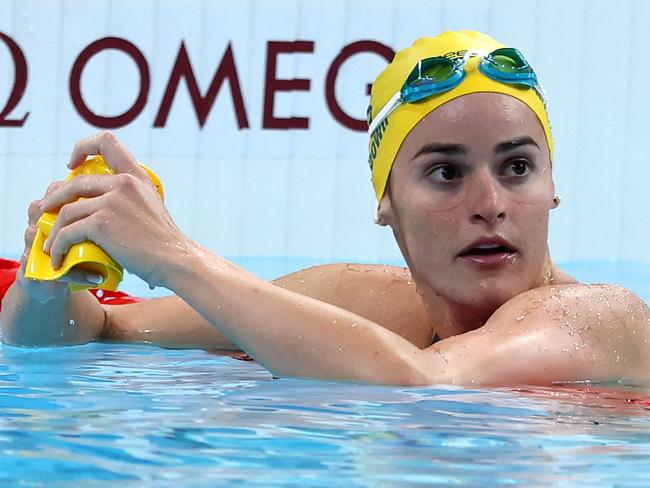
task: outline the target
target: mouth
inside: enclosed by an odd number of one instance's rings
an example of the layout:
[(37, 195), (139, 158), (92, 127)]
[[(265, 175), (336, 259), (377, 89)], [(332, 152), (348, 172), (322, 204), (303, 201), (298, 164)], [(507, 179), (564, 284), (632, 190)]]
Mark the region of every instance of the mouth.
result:
[(518, 252), (517, 248), (506, 240), (500, 237), (486, 237), (474, 241), (463, 249), (458, 255), (459, 258), (472, 263), (484, 266), (492, 266), (502, 264), (510, 261), (514, 263), (514, 258)]

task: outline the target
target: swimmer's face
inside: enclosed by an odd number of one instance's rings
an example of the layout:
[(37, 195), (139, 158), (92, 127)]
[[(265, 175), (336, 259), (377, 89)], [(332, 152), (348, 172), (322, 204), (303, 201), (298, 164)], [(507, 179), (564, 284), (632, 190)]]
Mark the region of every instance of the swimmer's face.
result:
[(388, 194), (381, 205), (380, 220), (390, 225), (419, 288), (429, 288), (453, 303), (496, 308), (509, 299), (531, 288), (541, 285), (547, 260), (547, 238), (549, 210), (554, 206), (554, 191), (548, 145), (541, 125), (532, 111), (520, 101), (506, 95), (491, 93), (475, 93), (452, 100), (430, 113), (413, 129), (400, 148), (391, 172)]

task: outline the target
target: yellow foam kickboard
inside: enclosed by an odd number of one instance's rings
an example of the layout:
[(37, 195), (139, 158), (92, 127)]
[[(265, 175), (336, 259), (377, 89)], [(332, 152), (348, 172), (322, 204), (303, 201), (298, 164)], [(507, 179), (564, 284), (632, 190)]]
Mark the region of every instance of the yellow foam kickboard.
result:
[[(58, 217), (58, 213), (45, 212), (37, 223), (37, 232), (29, 255), (25, 273), (25, 277), (32, 279), (48, 281), (57, 280), (74, 268), (83, 272), (101, 275), (104, 280), (98, 285), (82, 285), (70, 282), (71, 291), (77, 291), (92, 288), (97, 288), (114, 291), (116, 290), (123, 277), (123, 268), (98, 246), (90, 241), (75, 244), (71, 246), (64, 258), (61, 267), (56, 270), (52, 268), (50, 256), (43, 252), (43, 245), (50, 233)], [(113, 174), (113, 170), (105, 162), (101, 156), (94, 156), (72, 171), (66, 180), (66, 182), (81, 174)], [(147, 172), (162, 198), (164, 197), (164, 192), (161, 182), (155, 173), (145, 166), (141, 165)]]

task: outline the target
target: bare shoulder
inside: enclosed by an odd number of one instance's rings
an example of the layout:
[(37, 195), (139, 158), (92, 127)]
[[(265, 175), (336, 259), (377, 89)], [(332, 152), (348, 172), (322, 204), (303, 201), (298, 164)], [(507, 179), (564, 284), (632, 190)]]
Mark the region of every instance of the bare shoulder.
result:
[(476, 382), (486, 384), (549, 384), (554, 382), (590, 380), (597, 381), (624, 378), (650, 380), (650, 328), (648, 307), (639, 297), (619, 286), (611, 285), (585, 285), (573, 282), (552, 286), (541, 287), (520, 294), (502, 305), (483, 326), (478, 329), (445, 339), (429, 348), (433, 362), (441, 354), (446, 366), (439, 380), (463, 383)]
[(645, 378), (650, 370), (650, 312), (646, 303), (639, 297), (620, 285), (571, 283), (562, 285), (537, 288), (513, 298), (496, 311), (489, 322), (505, 324), (520, 324), (540, 329), (558, 329), (572, 339), (572, 344), (577, 345), (594, 354), (610, 357), (620, 366), (621, 372), (635, 377), (640, 371)]
[(497, 312), (507, 311), (512, 313), (517, 310), (527, 312), (542, 309), (558, 319), (562, 318), (568, 322), (572, 319), (576, 320), (581, 318), (596, 319), (601, 323), (606, 319), (614, 320), (618, 325), (623, 324), (633, 326), (648, 325), (648, 306), (642, 299), (622, 286), (609, 284), (591, 284), (569, 283), (560, 285), (540, 287), (521, 294), (508, 301)]
[(356, 313), (397, 333), (419, 347), (427, 347), (431, 342), (433, 327), (408, 269), (396, 266), (369, 264), (333, 263), (304, 269), (275, 280), (274, 284), (337, 306)]
[(388, 265), (350, 263), (332, 263), (305, 268), (277, 279), (274, 283), (280, 285), (293, 284), (297, 283), (301, 285), (305, 293), (309, 292), (313, 286), (324, 287), (344, 287), (348, 292), (352, 288), (359, 286), (378, 285), (392, 286), (398, 288), (411, 287), (412, 279), (408, 268)]

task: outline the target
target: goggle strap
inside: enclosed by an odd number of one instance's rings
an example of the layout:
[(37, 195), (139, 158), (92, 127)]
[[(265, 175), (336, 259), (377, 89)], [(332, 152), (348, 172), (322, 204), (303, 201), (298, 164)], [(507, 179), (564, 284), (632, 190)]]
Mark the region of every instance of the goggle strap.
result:
[[(546, 96), (543, 88), (539, 84), (532, 68), (521, 54), (515, 48), (514, 51), (524, 64), (520, 67), (531, 70), (528, 72), (511, 74), (502, 72), (492, 58), (492, 54), (506, 48), (501, 48), (490, 53), (477, 49), (468, 49), (460, 61), (458, 60), (453, 61), (457, 68), (463, 66), (463, 76), (460, 81), (464, 78), (464, 67), (471, 57), (476, 56), (480, 56), (479, 69), (483, 74), (496, 81), (508, 84), (522, 84), (534, 89), (545, 104)], [(404, 102), (402, 98), (402, 89), (400, 92), (396, 93), (379, 112), (370, 125), (367, 134), (372, 135), (377, 128), (400, 104)], [(446, 87), (441, 92), (446, 91), (456, 86), (458, 82), (453, 82), (450, 87)], [(422, 60), (420, 60), (414, 69), (421, 69)], [(437, 91), (431, 93), (431, 95), (441, 93)], [(511, 59), (515, 60), (511, 55)]]
[(369, 127), (368, 132), (371, 136), (376, 129), (401, 103), (401, 93), (399, 92), (393, 96), (373, 119)]

